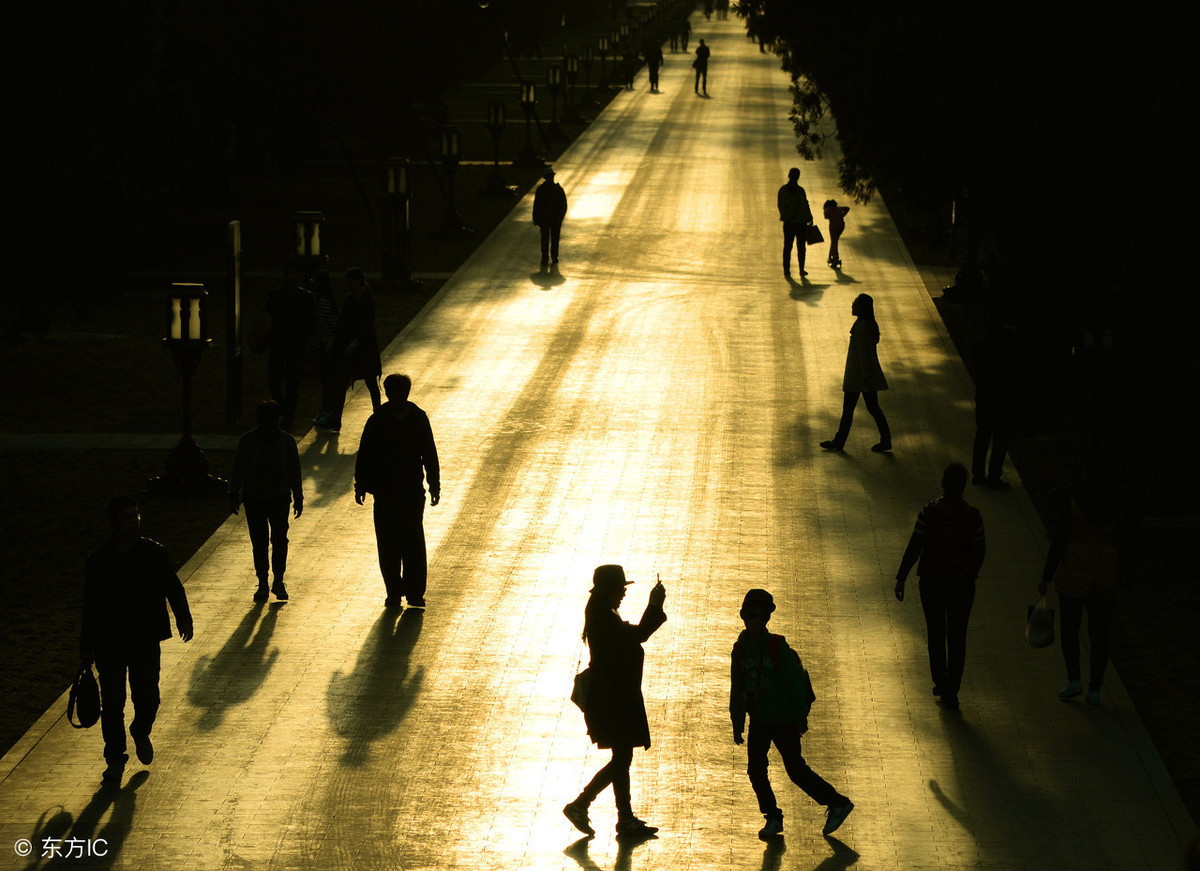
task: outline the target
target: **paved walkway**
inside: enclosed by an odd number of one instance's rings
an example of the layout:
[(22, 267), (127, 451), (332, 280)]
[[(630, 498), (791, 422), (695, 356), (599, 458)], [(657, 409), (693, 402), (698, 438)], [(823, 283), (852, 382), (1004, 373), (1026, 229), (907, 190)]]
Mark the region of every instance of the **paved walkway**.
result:
[[(941, 467), (965, 454), (972, 433), (971, 388), (882, 202), (850, 212), (842, 274), (825, 269), (820, 247), (803, 286), (781, 280), (774, 193), (795, 159), (785, 75), (730, 22), (695, 20), (695, 35), (711, 42), (710, 100), (693, 96), (687, 59), (668, 55), (659, 96), (644, 86), (619, 97), (556, 166), (572, 201), (559, 274), (539, 273), (527, 198), (388, 351), (385, 369), (414, 374), (414, 399), (431, 414), (443, 462), (443, 502), (426, 512), (431, 568), (429, 612), (384, 613), (369, 512), (351, 498), (353, 455), (370, 404), (356, 396), (341, 437), (311, 435), (303, 441), (307, 511), (294, 525), (289, 604), (252, 607), (253, 576), (242, 518), (232, 518), (182, 570), (197, 621), (194, 642), (164, 642), (163, 701), (152, 768), (131, 765), (121, 791), (100, 791), (100, 733), (72, 731), (56, 705), (4, 758), (0, 770), (0, 867), (45, 868), (44, 838), (104, 838), (112, 867), (136, 869), (859, 869), (1172, 869), (1192, 827), (1115, 673), (1098, 709), (1055, 699), (1062, 677), (1058, 653), (1023, 646), (1023, 618), (1043, 556), (1042, 528), (1023, 492), (971, 491), (986, 516), (990, 554), (978, 588), (961, 714), (947, 714), (930, 697), (919, 603), (894, 601), (891, 581), (918, 507), (935, 492)], [(607, 756), (590, 748), (569, 692), (592, 567), (620, 561), (635, 581), (624, 611), (635, 618), (656, 575), (666, 583), (669, 621), (647, 645), (645, 691), (655, 746), (634, 756), (634, 808), (662, 829), (660, 839), (628, 849), (614, 843), (610, 797), (595, 804), (596, 839), (580, 843), (559, 811)], [(728, 660), (742, 592), (753, 585), (773, 590), (780, 607), (772, 624), (803, 653), (819, 694), (805, 746), (809, 762), (858, 804), (835, 840), (820, 837), (821, 812), (772, 769), (787, 818), (786, 837), (765, 845), (755, 837), (761, 821), (726, 719)], [(891, 389), (882, 399), (896, 434), (894, 456), (875, 455), (869, 416), (862, 414), (843, 456), (816, 448), (835, 429), (852, 297), (874, 294)], [(811, 202), (836, 195), (834, 162), (802, 165)], [(37, 843), (26, 860), (9, 848), (23, 837)]]

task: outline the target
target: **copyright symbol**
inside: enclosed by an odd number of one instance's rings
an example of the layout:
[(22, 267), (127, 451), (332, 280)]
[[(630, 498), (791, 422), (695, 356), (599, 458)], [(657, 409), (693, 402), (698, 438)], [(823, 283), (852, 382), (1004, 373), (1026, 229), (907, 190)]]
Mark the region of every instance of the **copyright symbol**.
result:
[(27, 857), (32, 853), (33, 845), (28, 839), (20, 839), (14, 843), (14, 850), (17, 855), (21, 857)]

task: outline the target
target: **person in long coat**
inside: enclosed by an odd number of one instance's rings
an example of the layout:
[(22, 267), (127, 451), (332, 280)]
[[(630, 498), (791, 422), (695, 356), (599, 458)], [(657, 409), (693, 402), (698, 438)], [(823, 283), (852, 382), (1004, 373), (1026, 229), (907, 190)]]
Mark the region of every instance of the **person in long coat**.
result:
[(325, 416), (317, 422), (320, 427), (335, 431), (340, 430), (346, 391), (356, 380), (363, 380), (370, 395), (373, 411), (378, 411), (382, 404), (379, 381), (382, 370), (380, 352), (375, 330), (376, 306), (362, 269), (353, 266), (345, 275), (349, 288), (338, 319), (330, 352), (333, 362), (334, 383), (329, 391), (330, 405)]
[(635, 745), (648, 749), (651, 743), (647, 715), (641, 688), (644, 654), (642, 644), (667, 620), (663, 608), (665, 589), (659, 582), (651, 591), (646, 609), (637, 625), (621, 620), (617, 610), (625, 595), (628, 582), (620, 565), (602, 565), (595, 569), (591, 594), (585, 610), (584, 638), (590, 650), (590, 684), (583, 709), (589, 736), (598, 748), (612, 750), (612, 760), (597, 773), (576, 799), (564, 806), (564, 813), (576, 828), (588, 835), (595, 834), (588, 819), (588, 807), (605, 788), (612, 784), (618, 813), (616, 832), (619, 837), (650, 837), (658, 830), (634, 816), (631, 808), (630, 767)]
[(857, 318), (852, 328), (843, 381), (844, 404), (839, 427), (834, 437), (819, 444), (823, 449), (834, 451), (843, 451), (851, 427), (856, 406), (861, 395), (878, 428), (880, 441), (870, 449), (876, 452), (886, 452), (892, 449), (890, 428), (878, 400), (878, 392), (889, 388), (879, 362), (876, 347), (880, 338), (880, 331), (873, 311), (873, 297), (861, 293), (852, 303), (852, 313)]

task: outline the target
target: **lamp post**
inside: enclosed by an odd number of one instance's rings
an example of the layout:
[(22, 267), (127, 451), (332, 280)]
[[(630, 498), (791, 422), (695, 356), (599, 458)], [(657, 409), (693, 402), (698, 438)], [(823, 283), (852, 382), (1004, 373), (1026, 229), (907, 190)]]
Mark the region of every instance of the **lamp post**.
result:
[(295, 213), (296, 236), (294, 256), (299, 269), (303, 272), (306, 284), (311, 282), (315, 272), (325, 268), (328, 262), (328, 255), (322, 252), (320, 232), (326, 217), (319, 211), (299, 211)]
[(441, 137), (441, 157), (448, 178), (447, 209), (442, 221), (442, 230), (445, 235), (460, 236), (468, 235), (474, 232), (466, 227), (456, 210), (454, 200), (454, 177), (461, 157), (460, 150), (460, 132), (457, 127), (447, 126), (442, 128)]
[(411, 166), (408, 158), (394, 157), (385, 161), (384, 178), (385, 204), (383, 226), (383, 280), (385, 285), (400, 290), (420, 290), (421, 282), (412, 279), (411, 254), (411, 190), (409, 176)]
[(598, 89), (606, 89), (608, 85), (606, 66), (606, 60), (609, 50), (609, 36), (599, 36), (597, 46), (601, 60), (601, 70), (598, 85)]
[(596, 101), (589, 100), (590, 90), (590, 73), (591, 69), (594, 64), (594, 54), (591, 46), (585, 46), (582, 50), (581, 63), (584, 68), (585, 76), (585, 85), (584, 102), (588, 102), (592, 105), (596, 105)]
[(576, 55), (570, 54), (565, 57), (567, 78), (569, 85), (568, 97), (565, 101), (564, 119), (576, 123), (584, 123), (584, 119), (579, 112), (575, 89), (580, 65), (580, 58)]
[(552, 111), (550, 129), (552, 133), (562, 138), (566, 138), (564, 132), (559, 124), (557, 112), (557, 95), (562, 83), (562, 66), (553, 63), (547, 69), (547, 81), (552, 100)]
[(545, 165), (543, 160), (534, 152), (531, 134), (531, 125), (534, 108), (536, 104), (536, 89), (533, 82), (522, 81), (520, 102), (525, 116), (525, 140), (520, 154), (513, 164), (523, 167), (530, 168), (541, 167)]
[(148, 489), (152, 492), (168, 492), (201, 495), (207, 492), (223, 492), (227, 486), (226, 482), (209, 474), (209, 462), (193, 438), (191, 409), (192, 399), (192, 379), (202, 354), (212, 341), (206, 337), (206, 321), (204, 303), (207, 293), (203, 284), (174, 283), (167, 296), (168, 308), (167, 331), (163, 343), (171, 353), (182, 380), (182, 402), (181, 439), (166, 459), (166, 475), (149, 480)]
[(489, 181), (481, 191), (482, 195), (492, 197), (511, 197), (517, 194), (515, 186), (510, 186), (500, 170), (499, 147), (501, 137), (506, 126), (506, 118), (505, 105), (502, 100), (493, 100), (488, 102), (487, 121), (487, 126), (493, 141), (493, 159), (494, 167)]

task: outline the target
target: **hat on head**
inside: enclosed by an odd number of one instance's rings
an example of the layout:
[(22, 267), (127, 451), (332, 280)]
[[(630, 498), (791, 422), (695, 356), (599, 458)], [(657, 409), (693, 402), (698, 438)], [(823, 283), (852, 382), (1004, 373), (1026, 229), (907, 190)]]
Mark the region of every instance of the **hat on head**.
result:
[(546, 167), (543, 174), (543, 178), (553, 178), (555, 174), (554, 168), (550, 167)]
[(750, 590), (746, 593), (739, 613), (744, 616), (748, 609), (756, 608), (764, 608), (769, 615), (775, 610), (775, 606), (772, 595), (766, 590), (756, 588)]
[(594, 572), (592, 592), (602, 589), (614, 589), (632, 584), (633, 582), (627, 581), (622, 566), (614, 564), (605, 564), (597, 567)]

